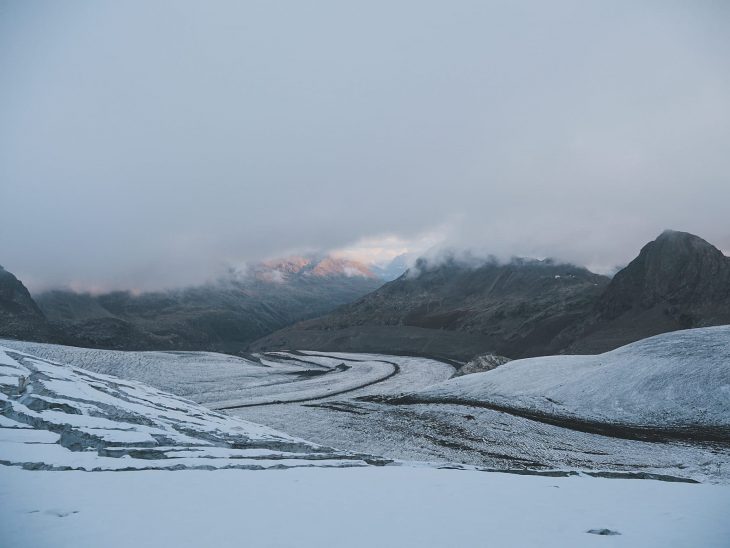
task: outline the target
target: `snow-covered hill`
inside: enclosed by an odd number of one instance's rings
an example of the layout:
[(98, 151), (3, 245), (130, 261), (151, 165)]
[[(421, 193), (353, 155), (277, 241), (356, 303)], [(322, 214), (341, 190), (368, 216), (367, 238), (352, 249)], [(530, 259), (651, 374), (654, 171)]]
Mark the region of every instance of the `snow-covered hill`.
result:
[(730, 433), (730, 325), (668, 333), (642, 340), (603, 354), (591, 356), (554, 356), (516, 360), (487, 372), (470, 375), (440, 383), (405, 396), (419, 402), (461, 402), (493, 406), (519, 412), (538, 413), (547, 417), (677, 431), (724, 438)]
[(128, 469), (188, 469), (237, 468), (259, 469), (310, 466), (361, 466), (366, 464), (361, 456), (331, 450), (250, 422), (213, 412), (192, 402), (160, 391), (149, 386), (56, 363), (0, 346), (0, 463), (35, 469), (121, 470)]

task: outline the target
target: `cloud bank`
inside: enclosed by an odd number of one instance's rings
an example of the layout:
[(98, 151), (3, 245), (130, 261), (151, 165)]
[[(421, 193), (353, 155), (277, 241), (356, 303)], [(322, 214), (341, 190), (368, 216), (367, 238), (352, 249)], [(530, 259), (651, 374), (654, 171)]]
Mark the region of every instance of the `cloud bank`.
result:
[(555, 257), (606, 271), (629, 260), (645, 242), (668, 227), (697, 233), (724, 250), (730, 250), (730, 55), (730, 10), (725, 2), (370, 2), (354, 5), (338, 2), (71, 2), (4, 3), (0, 9), (0, 220), (0, 262), (38, 290), (59, 285), (83, 288), (156, 288), (198, 283), (228, 265), (307, 250), (363, 249), (363, 242), (402, 242), (405, 250), (431, 238), (447, 245), (503, 256)]

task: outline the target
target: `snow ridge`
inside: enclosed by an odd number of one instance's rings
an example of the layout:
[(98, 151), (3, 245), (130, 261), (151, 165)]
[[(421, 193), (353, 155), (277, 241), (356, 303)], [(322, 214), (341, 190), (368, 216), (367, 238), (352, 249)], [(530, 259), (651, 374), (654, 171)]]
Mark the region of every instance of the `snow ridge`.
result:
[(481, 404), (514, 412), (539, 415), (546, 419), (553, 418), (648, 429), (709, 439), (730, 440), (730, 326), (720, 326), (667, 333), (639, 341), (600, 355), (574, 355), (539, 357), (512, 361), (493, 370), (453, 379), (404, 395), (401, 399), (434, 403), (441, 402)]

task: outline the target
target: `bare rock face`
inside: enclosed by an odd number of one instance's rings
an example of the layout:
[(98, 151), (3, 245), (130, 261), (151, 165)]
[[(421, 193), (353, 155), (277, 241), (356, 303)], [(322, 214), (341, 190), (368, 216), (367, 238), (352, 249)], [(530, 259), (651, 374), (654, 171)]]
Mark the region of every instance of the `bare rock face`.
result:
[(593, 353), (606, 351), (646, 337), (673, 330), (726, 324), (730, 323), (730, 258), (701, 238), (685, 232), (665, 231), (655, 240), (644, 246), (637, 257), (615, 276), (596, 304), (595, 309), (575, 341), (568, 347), (568, 353)]
[(489, 371), (510, 361), (510, 358), (489, 353), (487, 354), (483, 354), (475, 357), (459, 369), (454, 375), (454, 377)]
[(647, 309), (659, 305), (669, 305), (676, 309), (668, 311), (675, 315), (679, 310), (688, 313), (686, 318), (676, 320), (693, 325), (692, 311), (709, 313), (710, 318), (719, 315), (730, 315), (730, 310), (721, 310), (717, 305), (730, 299), (730, 258), (725, 256), (716, 248), (701, 238), (685, 232), (665, 231), (654, 241), (647, 244), (630, 264), (616, 275), (600, 300), (598, 307), (602, 317), (611, 320), (632, 309)]
[(50, 327), (44, 315), (32, 298), (26, 287), (11, 273), (0, 266), (0, 337), (40, 341), (47, 341), (50, 336)]

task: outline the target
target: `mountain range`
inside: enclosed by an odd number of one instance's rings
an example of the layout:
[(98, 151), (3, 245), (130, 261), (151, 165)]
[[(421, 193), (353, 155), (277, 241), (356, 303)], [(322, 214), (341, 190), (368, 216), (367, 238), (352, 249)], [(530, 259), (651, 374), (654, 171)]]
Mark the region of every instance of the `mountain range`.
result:
[(301, 349), (418, 354), (466, 361), (477, 354), (490, 353), (516, 358), (563, 353), (601, 353), (648, 336), (673, 330), (730, 323), (730, 258), (701, 238), (685, 232), (665, 231), (655, 240), (645, 245), (637, 257), (611, 279), (573, 265), (544, 261), (517, 259), (504, 264), (493, 260), (477, 266), (450, 260), (431, 266), (423, 260), (404, 275), (356, 301), (323, 317), (301, 322), (254, 342), (250, 350)]
[(20, 281), (6, 272), (0, 295), (13, 295), (14, 300), (0, 300), (0, 336), (53, 342), (86, 347), (131, 350), (203, 350), (236, 353), (243, 351), (253, 340), (300, 320), (324, 314), (379, 287), (383, 281), (363, 264), (333, 257), (292, 257), (253, 265), (242, 270), (233, 270), (215, 282), (182, 289), (135, 294), (126, 290), (95, 295), (64, 290), (45, 291), (32, 298)]
[(463, 362), (485, 352), (513, 358), (566, 353), (600, 353), (646, 337), (673, 330), (730, 323), (730, 258), (706, 241), (686, 232), (666, 231), (643, 247), (635, 259), (611, 278), (574, 265), (548, 260), (516, 259), (506, 263), (491, 259), (477, 264), (452, 257), (434, 264), (422, 259), (396, 279), (383, 284), (389, 275), (360, 263), (337, 257), (295, 257), (256, 264), (230, 273), (218, 281), (201, 286), (138, 295), (121, 291), (98, 295), (55, 290), (32, 296), (19, 280), (5, 270), (0, 270), (0, 336), (100, 348), (147, 350), (208, 350), (238, 354), (250, 351), (294, 349), (424, 355)]

